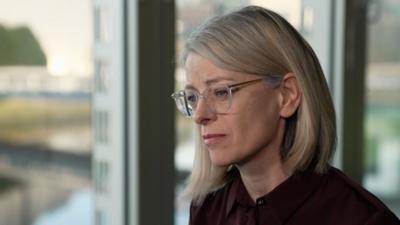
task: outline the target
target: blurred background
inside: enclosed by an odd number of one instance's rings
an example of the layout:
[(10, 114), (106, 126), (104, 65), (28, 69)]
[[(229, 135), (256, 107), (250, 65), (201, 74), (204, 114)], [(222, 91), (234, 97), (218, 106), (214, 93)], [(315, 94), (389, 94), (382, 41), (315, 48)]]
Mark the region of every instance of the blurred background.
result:
[(177, 199), (190, 172), (194, 153), (193, 125), (191, 121), (179, 115), (169, 95), (175, 90), (181, 89), (185, 81), (184, 68), (177, 62), (186, 37), (205, 19), (248, 5), (258, 5), (274, 10), (283, 16), (309, 40), (320, 59), (334, 98), (338, 116), (339, 142), (334, 165), (342, 169), (385, 202), (400, 217), (400, 55), (400, 2), (396, 0), (342, 1), (326, 0), (175, 0), (120, 1), (102, 0), (38, 0), (34, 1), (0, 0), (0, 225), (55, 225), (70, 224), (79, 225), (168, 224), (183, 225), (188, 223), (188, 203)]

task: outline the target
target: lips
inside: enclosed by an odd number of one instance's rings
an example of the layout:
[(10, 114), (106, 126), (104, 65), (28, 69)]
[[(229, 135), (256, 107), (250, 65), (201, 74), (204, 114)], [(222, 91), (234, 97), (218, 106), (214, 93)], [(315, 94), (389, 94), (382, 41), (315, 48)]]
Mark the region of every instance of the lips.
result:
[(203, 140), (206, 145), (211, 145), (216, 144), (221, 141), (225, 136), (226, 138), (226, 135), (224, 134), (219, 134), (215, 133), (217, 134), (208, 134), (202, 135)]

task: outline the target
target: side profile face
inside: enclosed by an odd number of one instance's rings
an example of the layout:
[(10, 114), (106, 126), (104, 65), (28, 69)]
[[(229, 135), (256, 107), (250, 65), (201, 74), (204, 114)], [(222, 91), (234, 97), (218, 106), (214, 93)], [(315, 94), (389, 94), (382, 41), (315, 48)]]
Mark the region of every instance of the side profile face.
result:
[[(282, 139), (278, 134), (284, 132), (279, 130), (284, 128), (284, 123), (281, 115), (282, 109), (282, 100), (279, 87), (275, 88), (268, 86), (265, 81), (261, 81), (242, 86), (232, 89), (232, 103), (230, 109), (224, 113), (216, 112), (208, 101), (203, 98), (199, 98), (193, 117), (194, 121), (199, 127), (199, 131), (201, 135), (203, 143), (207, 146), (212, 163), (219, 166), (226, 166), (234, 164), (243, 164), (251, 161), (259, 155), (264, 153), (271, 152), (276, 155), (279, 155), (279, 147)], [(188, 55), (185, 65), (187, 77), (187, 82), (186, 89), (193, 90), (203, 94), (206, 89), (218, 86), (235, 84), (262, 78), (262, 76), (231, 71), (220, 68), (215, 65), (207, 59), (193, 52)]]

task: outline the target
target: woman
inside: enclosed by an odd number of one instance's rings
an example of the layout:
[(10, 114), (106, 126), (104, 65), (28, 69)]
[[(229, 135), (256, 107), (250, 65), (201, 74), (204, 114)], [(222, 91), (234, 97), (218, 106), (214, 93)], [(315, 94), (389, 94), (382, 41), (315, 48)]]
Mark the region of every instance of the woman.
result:
[(183, 58), (187, 76), (187, 83), (185, 89), (172, 94), (178, 108), (185, 116), (192, 117), (198, 128), (198, 149), (196, 150), (193, 170), (185, 194), (191, 198), (190, 225), (299, 224), (353, 225), (362, 224), (400, 224), (399, 220), (383, 203), (329, 164), (335, 148), (336, 137), (335, 114), (331, 97), (319, 63), (312, 49), (293, 27), (279, 15), (262, 7), (250, 6), (211, 20), (194, 32), (187, 42)]

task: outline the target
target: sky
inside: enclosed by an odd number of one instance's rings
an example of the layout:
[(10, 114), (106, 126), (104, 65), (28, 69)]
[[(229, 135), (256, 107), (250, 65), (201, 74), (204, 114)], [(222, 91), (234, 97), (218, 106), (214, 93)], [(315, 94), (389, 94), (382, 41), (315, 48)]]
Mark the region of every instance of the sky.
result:
[(81, 75), (85, 76), (92, 75), (93, 71), (93, 65), (92, 61), (93, 53), (93, 33), (92, 6), (91, 0), (0, 0), (0, 24), (9, 28), (24, 25), (29, 27), (37, 38), (45, 53), (47, 58), (49, 73), (55, 75)]
[[(50, 74), (57, 75), (93, 75), (93, 12), (91, 0), (0, 0), (0, 24), (9, 27), (25, 25), (29, 27), (37, 38), (43, 49), (46, 55), (48, 64), (47, 67)], [(250, 3), (263, 6), (279, 12), (284, 16), (297, 28), (300, 20), (300, 0), (251, 0)]]

